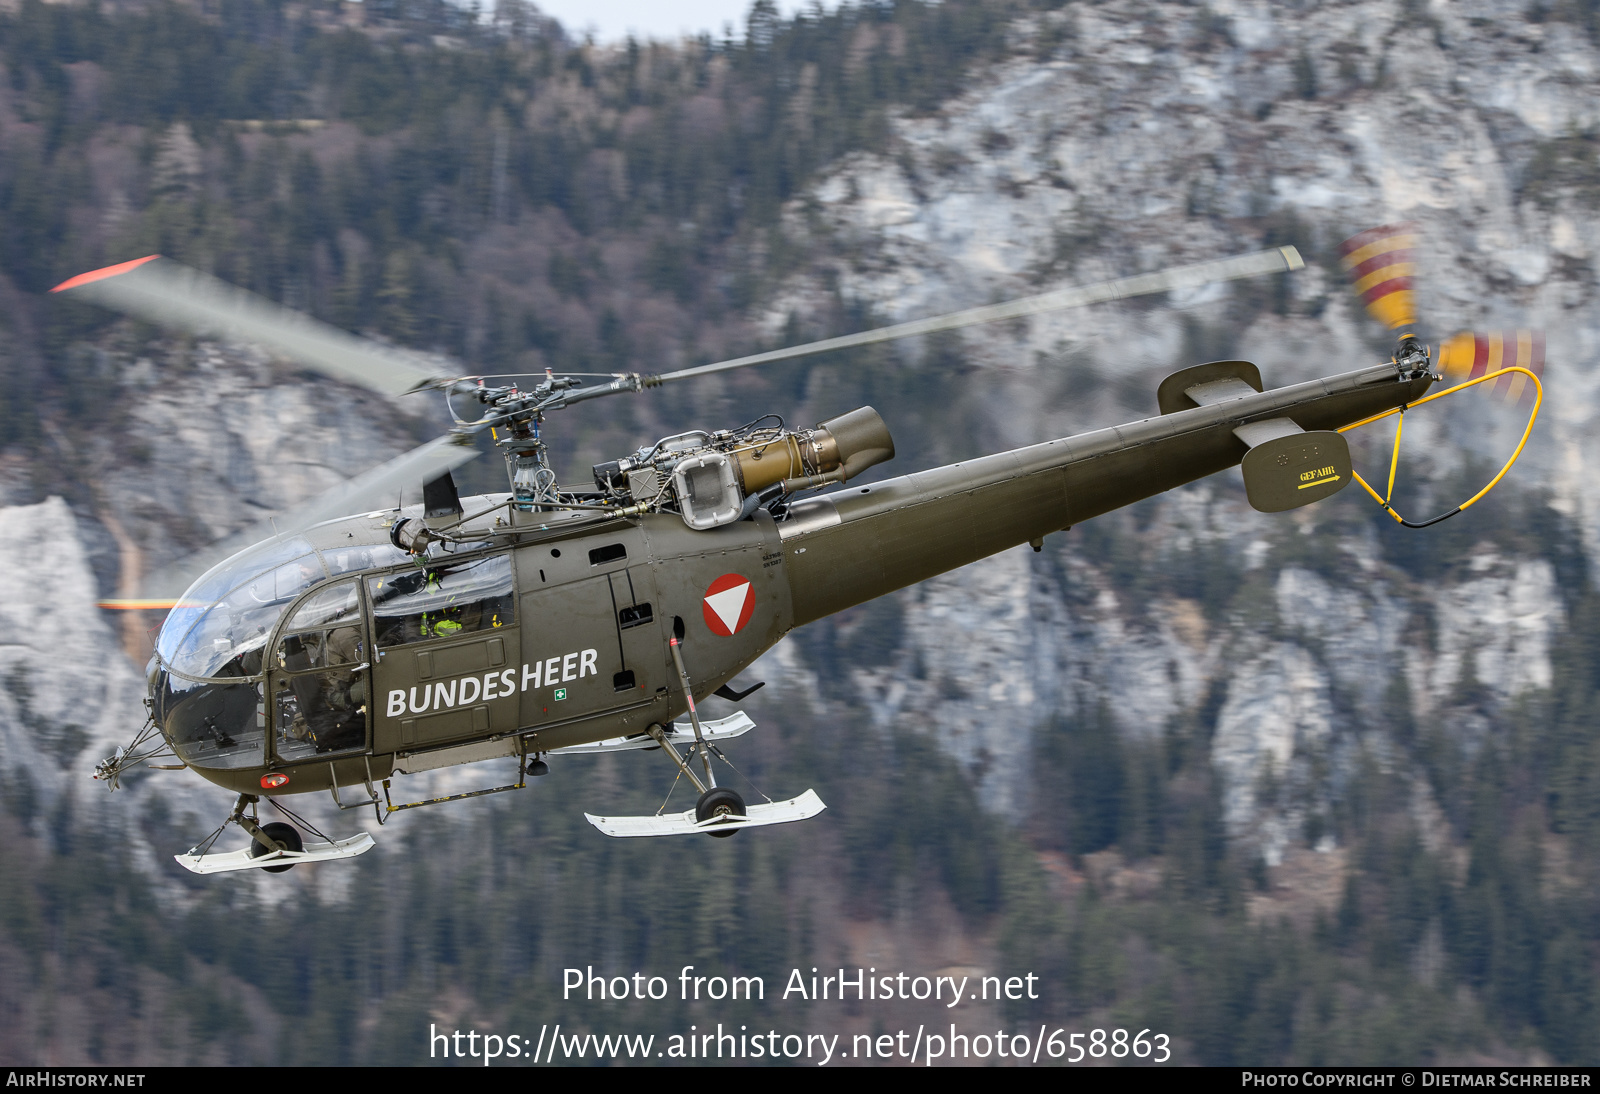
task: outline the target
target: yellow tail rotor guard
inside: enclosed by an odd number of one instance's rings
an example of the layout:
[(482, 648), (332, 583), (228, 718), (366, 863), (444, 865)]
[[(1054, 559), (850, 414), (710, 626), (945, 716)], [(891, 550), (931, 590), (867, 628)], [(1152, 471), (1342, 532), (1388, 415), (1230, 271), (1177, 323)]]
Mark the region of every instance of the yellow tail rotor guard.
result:
[[(1406, 527), (1421, 528), (1440, 522), (1469, 508), (1482, 498), (1502, 480), (1520, 456), (1530, 436), (1542, 403), (1542, 383), (1536, 374), (1522, 366), (1511, 366), (1494, 371), (1425, 397), (1415, 403), (1389, 410), (1342, 428), (1336, 432), (1345, 433), (1396, 414), (1401, 416), (1396, 430), (1386, 493), (1383, 497), (1356, 472), (1352, 472), (1354, 479), (1399, 523)], [(1391, 502), (1397, 470), (1399, 450), (1405, 411), (1441, 398), (1461, 392), (1477, 384), (1493, 381), (1512, 373), (1520, 373), (1534, 386), (1535, 398), (1527, 424), (1514, 451), (1506, 463), (1487, 485), (1465, 502), (1446, 513), (1422, 522), (1412, 522), (1405, 519), (1393, 508)]]

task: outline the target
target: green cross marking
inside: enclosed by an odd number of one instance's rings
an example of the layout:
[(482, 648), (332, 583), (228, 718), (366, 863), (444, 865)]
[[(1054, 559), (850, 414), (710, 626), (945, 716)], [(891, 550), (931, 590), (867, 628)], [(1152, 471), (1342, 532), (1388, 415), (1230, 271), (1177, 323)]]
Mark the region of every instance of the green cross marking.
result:
[(558, 701), (566, 700), (567, 696), (567, 689), (563, 688), (555, 690), (554, 699)]

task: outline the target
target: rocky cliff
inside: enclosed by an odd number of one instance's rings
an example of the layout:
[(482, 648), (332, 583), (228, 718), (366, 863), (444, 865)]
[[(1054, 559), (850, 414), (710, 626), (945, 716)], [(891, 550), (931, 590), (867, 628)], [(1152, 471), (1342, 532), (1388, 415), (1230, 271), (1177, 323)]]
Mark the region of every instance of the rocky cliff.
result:
[[(1565, 22), (1539, 22), (1511, 4), (1295, 4), (1076, 4), (1017, 23), (1018, 55), (931, 116), (901, 118), (887, 147), (843, 163), (789, 211), (789, 229), (813, 247), (814, 267), (789, 281), (767, 314), (774, 332), (836, 293), (897, 319), (1291, 241), (1308, 255), (1308, 269), (1270, 285), (1213, 287), (1154, 306), (1106, 306), (967, 335), (963, 352), (977, 370), (945, 395), (980, 408), (983, 448), (1026, 443), (1152, 413), (1159, 378), (1193, 360), (1239, 355), (1258, 362), (1269, 385), (1289, 383), (1384, 359), (1388, 343), (1347, 291), (1333, 254), (1338, 241), (1366, 226), (1409, 219), (1422, 233), (1418, 302), (1431, 339), (1463, 328), (1540, 327), (1550, 339), (1546, 399), (1536, 438), (1504, 487), (1500, 510), (1474, 510), (1433, 531), (1387, 530), (1357, 489), (1317, 508), (1269, 518), (1248, 510), (1234, 471), (1051, 541), (1042, 557), (1023, 549), (898, 594), (897, 646), (880, 665), (849, 669), (851, 696), (882, 722), (918, 727), (972, 770), (990, 807), (1019, 820), (1030, 807), (1035, 731), (1071, 711), (1104, 708), (1126, 739), (1157, 738), (1206, 707), (1229, 832), (1276, 866), (1290, 846), (1336, 847), (1331, 819), (1367, 761), (1413, 774), (1420, 818), (1438, 814), (1411, 742), (1394, 739), (1393, 702), (1419, 725), (1439, 726), (1468, 753), (1507, 725), (1507, 710), (1549, 685), (1579, 567), (1570, 540), (1600, 545), (1600, 493), (1592, 476), (1597, 345), (1593, 145), (1600, 50)], [(1418, 518), (1466, 499), (1511, 452), (1524, 418), (1471, 394), (1411, 416), (1402, 463)], [(1390, 424), (1355, 445), (1358, 467), (1382, 468)], [(1506, 521), (1552, 529), (1507, 549)]]
[[(617, 962), (614, 923), (650, 916), (656, 955), (729, 961), (866, 960), (892, 923), (902, 961), (1030, 961), (1056, 987), (1040, 1016), (1172, 1013), (1188, 1060), (1382, 1059), (1391, 1006), (1431, 1006), (1414, 1044), (1581, 1059), (1595, 1044), (1594, 807), (1594, 639), (1600, 620), (1587, 568), (1600, 543), (1600, 494), (1591, 475), (1600, 321), (1594, 305), (1600, 57), (1583, 3), (1110, 3), (1015, 6), (1004, 46), (953, 98), (895, 112), (881, 139), (832, 162), (775, 216), (711, 246), (684, 220), (649, 247), (579, 216), (498, 188), (487, 228), (470, 180), (407, 189), (434, 235), (361, 266), (384, 229), (364, 222), (306, 260), (311, 288), (355, 284), (343, 306), (421, 323), (425, 280), (406, 280), (412, 251), (460, 226), (463, 273), (448, 246), (427, 258), (440, 313), (468, 299), (482, 345), (505, 342), (505, 361), (587, 369), (631, 352), (690, 364), (701, 346), (793, 339), (1283, 244), (1309, 260), (1299, 274), (1012, 323), (884, 352), (708, 380), (611, 418), (572, 416), (566, 476), (676, 428), (727, 426), (769, 409), (812, 422), (870, 400), (885, 414), (902, 454), (882, 475), (1148, 416), (1162, 375), (1201, 360), (1248, 357), (1275, 386), (1385, 360), (1391, 344), (1351, 300), (1335, 257), (1338, 241), (1370, 225), (1410, 219), (1422, 234), (1418, 300), (1430, 342), (1461, 328), (1538, 327), (1547, 333), (1546, 402), (1534, 440), (1506, 483), (1471, 511), (1426, 531), (1401, 530), (1356, 490), (1290, 515), (1255, 514), (1231, 471), (802, 629), (746, 674), (772, 683), (747, 704), (764, 730), (739, 745), (771, 789), (811, 779), (834, 808), (810, 829), (706, 852), (687, 866), (701, 909), (686, 928), (683, 875), (637, 848), (601, 847), (575, 817), (596, 795), (653, 793), (610, 761), (558, 771), (545, 800), (508, 824), (407, 819), (380, 839), (384, 866), (188, 888), (165, 858), (220, 820), (228, 797), (185, 774), (147, 775), (109, 799), (86, 776), (143, 721), (140, 627), (92, 607), (122, 581), (415, 444), (442, 421), (271, 365), (247, 348), (166, 339), (125, 324), (50, 343), (65, 394), (0, 459), (8, 553), (0, 653), (0, 794), (19, 824), (58, 850), (28, 865), (40, 893), (83, 831), (123, 837), (198, 932), (298, 892), (313, 897), (269, 924), (291, 953), (354, 884), (396, 909), (383, 950), (340, 983), (416, 1021), (500, 1006), (439, 985), (502, 949), (548, 966), (592, 952)], [(308, 126), (239, 141), (212, 132), (147, 139), (147, 166), (125, 132), (89, 155), (150, 207), (113, 203), (106, 220), (175, 217), (171, 175), (197, 210), (246, 164), (248, 199), (289, 193), (356, 137)], [(1406, 515), (1433, 516), (1478, 490), (1516, 443), (1518, 412), (1465, 394), (1409, 416), (1397, 501)], [(582, 122), (587, 81), (631, 71), (579, 50), (528, 101)], [(182, 961), (266, 983), (249, 949), (199, 943), (155, 962), (164, 977)], [(341, 997), (286, 973), (268, 1007), (351, 1021)], [(851, 66), (905, 46), (894, 25), (865, 18), (846, 26)], [(1382, 469), (1391, 432), (1384, 424), (1353, 443), (1358, 468)], [(543, 169), (515, 130), (491, 173)], [(13, 89), (2, 123), (32, 141), (31, 92)], [(800, 67), (794, 124), (828, 80)], [(226, 1057), (229, 1025), (224, 1013), (192, 1038)], [(628, 177), (624, 153), (595, 144), (614, 181)], [(0, 1004), (28, 1010), (42, 972)], [(851, 927), (815, 944), (809, 915)], [(349, 1037), (304, 1058), (352, 1060)], [(7, 303), (6, 327), (24, 333), (33, 312)], [(574, 333), (597, 313), (601, 355)], [(495, 947), (457, 945), (490, 922)], [(94, 98), (87, 61), (71, 103)], [(273, 183), (272, 148), (296, 165)], [(490, 286), (474, 265), (504, 253)], [(1300, 933), (1258, 929), (1282, 914)], [(703, 96), (685, 117), (720, 116)], [(671, 81), (676, 54), (650, 60)], [(362, 1052), (399, 1044), (380, 1030)]]
[[(1034, 734), (1066, 713), (1104, 708), (1126, 738), (1154, 740), (1208, 705), (1229, 830), (1275, 862), (1341, 800), (1362, 756), (1406, 766), (1406, 749), (1376, 723), (1398, 689), (1416, 721), (1450, 723), (1469, 747), (1522, 695), (1550, 686), (1550, 651), (1566, 624), (1563, 587), (1582, 571), (1558, 570), (1549, 537), (1508, 549), (1493, 522), (1550, 509), (1549, 527), (1577, 529), (1587, 553), (1600, 544), (1600, 494), (1587, 474), (1600, 327), (1593, 302), (1595, 47), (1567, 25), (1494, 4), (1072, 4), (1013, 24), (1013, 56), (930, 115), (901, 117), (881, 152), (850, 156), (789, 207), (784, 228), (810, 258), (766, 306), (767, 330), (802, 329), (834, 299), (895, 319), (1292, 241), (1311, 259), (1308, 269), (1270, 284), (1210, 288), (1154, 304), (1101, 307), (966, 335), (959, 353), (967, 365), (936, 398), (976, 408), (933, 452), (993, 450), (1149, 414), (1158, 378), (1193, 359), (1240, 354), (1278, 385), (1381, 360), (1386, 341), (1348, 296), (1331, 255), (1340, 238), (1370, 224), (1411, 219), (1423, 235), (1418, 301), (1432, 337), (1464, 327), (1528, 325), (1548, 332), (1549, 384), (1539, 434), (1503, 491), (1522, 502), (1460, 516), (1447, 541), (1431, 531), (1387, 534), (1354, 490), (1317, 509), (1266, 519), (1246, 507), (1233, 472), (1052, 540), (1041, 557), (1023, 549), (898, 594), (893, 604), (827, 625), (826, 646), (864, 628), (879, 654), (826, 670), (845, 679), (810, 684), (805, 656), (775, 654), (775, 669), (805, 691), (864, 706), (876, 723), (925, 731), (972, 771), (990, 808), (1019, 821), (1031, 807)], [(362, 398), (270, 368), (246, 352), (177, 344), (168, 360), (102, 351), (102, 381), (120, 393), (125, 440), (90, 448), (98, 507), (124, 548), (100, 544), (100, 577), (176, 554), (396, 452), (428, 427), (379, 428)], [(57, 502), (9, 511), (14, 526), (68, 546), (13, 554), (17, 588), (50, 592), (10, 602), (49, 628), (23, 624), (9, 681), (5, 766), (35, 771), (46, 796), (70, 766), (90, 763), (118, 728), (138, 721), (136, 673), (113, 653), (66, 507)], [(1515, 441), (1517, 414), (1466, 396), (1431, 411), (1407, 435), (1412, 507), (1442, 509)], [(883, 407), (900, 435), (940, 428), (903, 407)], [(914, 376), (938, 347), (911, 347), (893, 365)], [(1385, 433), (1356, 446), (1369, 466), (1386, 455)]]

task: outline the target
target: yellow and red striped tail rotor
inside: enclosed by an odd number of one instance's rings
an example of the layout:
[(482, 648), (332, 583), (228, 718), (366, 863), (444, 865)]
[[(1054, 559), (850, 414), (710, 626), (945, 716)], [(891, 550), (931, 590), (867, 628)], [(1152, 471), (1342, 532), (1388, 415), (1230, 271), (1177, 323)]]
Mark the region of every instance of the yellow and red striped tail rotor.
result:
[[(1437, 362), (1439, 370), (1451, 386), (1506, 368), (1521, 367), (1544, 379), (1545, 337), (1542, 331), (1519, 329), (1488, 332), (1461, 332), (1445, 340), (1440, 347)], [(1529, 405), (1534, 399), (1534, 385), (1523, 375), (1514, 373), (1482, 386), (1492, 390), (1496, 397), (1514, 405)]]
[(1416, 320), (1414, 286), (1416, 233), (1413, 223), (1404, 222), (1372, 228), (1353, 236), (1340, 245), (1341, 259), (1357, 293), (1373, 316), (1393, 330), (1412, 326)]

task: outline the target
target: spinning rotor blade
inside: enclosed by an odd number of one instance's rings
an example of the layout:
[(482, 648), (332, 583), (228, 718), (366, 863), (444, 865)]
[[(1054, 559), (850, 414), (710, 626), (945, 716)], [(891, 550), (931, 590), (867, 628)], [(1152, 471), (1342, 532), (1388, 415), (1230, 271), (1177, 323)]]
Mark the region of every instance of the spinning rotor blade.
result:
[(1372, 316), (1393, 330), (1411, 326), (1416, 322), (1413, 278), (1415, 271), (1415, 227), (1409, 221), (1368, 229), (1346, 240), (1340, 247), (1341, 259), (1357, 293)]
[(261, 522), (213, 544), (148, 577), (141, 585), (140, 599), (100, 601), (102, 608), (170, 608), (199, 575), (232, 555), (265, 539), (292, 537), (321, 522), (377, 508), (387, 509), (400, 490), (433, 480), (480, 455), (466, 439), (454, 434), (427, 443), (397, 458), (354, 477), (266, 521)]
[(51, 290), (159, 324), (177, 327), (198, 335), (259, 344), (275, 354), (345, 382), (358, 384), (390, 397), (445, 383), (456, 378), (424, 360), (333, 327), (161, 256), (155, 255), (78, 275)]
[(646, 386), (738, 368), (1019, 317), (1259, 275), (1301, 269), (1304, 264), (1295, 247), (1284, 247), (1226, 259), (1173, 268), (1168, 270), (1044, 293), (1000, 304), (980, 307), (715, 363), (688, 368), (646, 378)]
[[(1544, 374), (1545, 340), (1543, 331), (1521, 329), (1489, 332), (1461, 332), (1445, 340), (1440, 347), (1436, 363), (1447, 382), (1453, 386), (1494, 371), (1515, 366), (1527, 369), (1542, 379)], [(1484, 386), (1490, 389), (1495, 397), (1514, 405), (1530, 405), (1534, 397), (1534, 386), (1524, 375), (1512, 374)]]
[[(1416, 228), (1410, 221), (1374, 227), (1349, 238), (1340, 247), (1341, 258), (1356, 291), (1371, 315), (1390, 328), (1407, 334), (1417, 320), (1414, 291)], [(1435, 364), (1450, 386), (1502, 369), (1518, 365), (1542, 378), (1546, 343), (1542, 331), (1522, 330), (1462, 332), (1443, 340)], [(1528, 405), (1533, 401), (1534, 385), (1524, 376), (1515, 373), (1486, 386), (1498, 398), (1513, 404)]]

